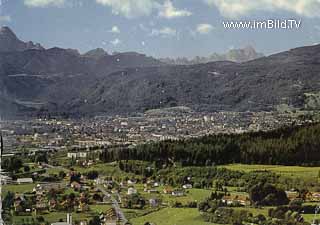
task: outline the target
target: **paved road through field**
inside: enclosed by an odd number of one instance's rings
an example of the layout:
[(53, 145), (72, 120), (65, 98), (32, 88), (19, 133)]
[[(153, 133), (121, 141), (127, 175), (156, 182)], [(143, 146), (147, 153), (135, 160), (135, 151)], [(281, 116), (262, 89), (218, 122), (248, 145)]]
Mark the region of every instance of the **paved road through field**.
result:
[[(116, 213), (122, 224), (125, 225), (128, 221), (125, 216), (121, 209), (117, 200), (114, 196), (110, 195), (112, 196), (112, 205), (113, 207), (116, 211)], [(110, 194), (106, 191), (104, 187), (100, 185), (97, 185), (97, 189), (101, 191), (105, 196), (109, 196)], [(118, 199), (120, 198), (119, 194), (117, 192), (116, 194)]]

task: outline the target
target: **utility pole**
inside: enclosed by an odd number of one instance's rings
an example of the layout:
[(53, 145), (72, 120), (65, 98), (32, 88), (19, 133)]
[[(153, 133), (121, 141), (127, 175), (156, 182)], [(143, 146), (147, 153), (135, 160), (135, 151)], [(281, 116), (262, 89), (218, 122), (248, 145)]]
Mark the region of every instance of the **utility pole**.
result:
[(1, 135), (0, 133), (0, 142), (1, 146), (0, 155), (0, 225), (4, 225), (4, 222), (2, 218), (2, 175), (3, 177), (2, 168), (2, 158), (4, 146), (2, 133)]

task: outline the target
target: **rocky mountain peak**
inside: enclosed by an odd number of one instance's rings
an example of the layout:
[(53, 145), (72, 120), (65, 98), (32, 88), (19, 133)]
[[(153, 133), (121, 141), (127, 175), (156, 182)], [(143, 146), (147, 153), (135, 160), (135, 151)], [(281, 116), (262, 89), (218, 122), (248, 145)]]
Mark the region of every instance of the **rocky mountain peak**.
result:
[(6, 26), (4, 26), (0, 28), (0, 52), (7, 52), (18, 51), (22, 51), (30, 49), (45, 49), (39, 44), (34, 44), (34, 43), (30, 41), (28, 42), (24, 42), (18, 39), (18, 38), (14, 32), (8, 27)]

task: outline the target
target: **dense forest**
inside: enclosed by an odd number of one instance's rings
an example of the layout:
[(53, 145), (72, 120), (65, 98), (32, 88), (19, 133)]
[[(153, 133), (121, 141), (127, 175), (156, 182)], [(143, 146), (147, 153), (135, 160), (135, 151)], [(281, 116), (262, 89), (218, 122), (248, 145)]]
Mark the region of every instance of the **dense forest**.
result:
[(181, 163), (182, 166), (206, 166), (219, 165), (233, 163), (256, 164), (291, 165), (298, 165), (313, 166), (320, 165), (320, 123), (308, 124), (301, 126), (286, 127), (276, 130), (265, 132), (255, 132), (239, 134), (223, 134), (211, 135), (199, 138), (175, 141), (165, 141), (140, 145), (134, 148), (106, 149), (101, 155), (101, 159), (105, 161), (124, 160), (140, 160), (144, 161), (157, 162), (161, 165), (166, 164)]

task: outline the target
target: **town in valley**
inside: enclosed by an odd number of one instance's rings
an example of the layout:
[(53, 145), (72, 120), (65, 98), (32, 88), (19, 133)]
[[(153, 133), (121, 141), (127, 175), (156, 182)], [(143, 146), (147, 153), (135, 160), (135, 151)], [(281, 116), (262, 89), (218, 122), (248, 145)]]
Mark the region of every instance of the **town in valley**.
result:
[[(294, 167), (277, 165), (269, 166), (241, 164), (237, 162), (219, 165), (212, 162), (206, 162), (206, 166), (183, 165), (183, 161), (174, 158), (147, 160), (132, 155), (128, 158), (116, 157), (117, 152), (127, 152), (134, 151), (141, 146), (157, 143), (176, 142), (196, 139), (213, 135), (242, 135), (248, 133), (270, 132), (285, 127), (302, 127), (316, 122), (316, 113), (270, 112), (194, 112), (184, 106), (159, 110), (150, 110), (143, 114), (131, 116), (98, 116), (91, 118), (74, 119), (44, 116), (32, 119), (1, 120), (1, 132), (3, 136), (3, 146), (2, 165), (4, 172), (2, 176), (2, 196), (3, 218), (11, 224), (94, 225), (107, 225), (130, 224), (136, 225), (155, 224), (170, 224), (162, 221), (164, 217), (170, 217), (170, 223), (196, 225), (219, 224), (233, 224), (237, 221), (242, 224), (273, 224), (272, 221), (285, 219), (280, 212), (285, 212), (283, 204), (288, 204), (285, 216), (290, 212), (290, 220), (303, 224), (314, 222), (314, 214), (320, 201), (320, 191), (317, 187), (319, 181), (320, 167)], [(259, 179), (277, 183), (260, 184), (262, 188), (283, 190), (285, 201), (256, 204), (253, 200), (253, 190)], [(307, 174), (302, 180), (299, 174)], [(226, 214), (218, 217), (217, 212)], [(290, 169), (296, 168), (298, 173)], [(217, 207), (213, 212), (211, 207)]]

